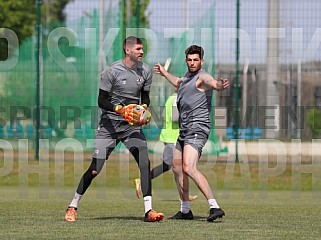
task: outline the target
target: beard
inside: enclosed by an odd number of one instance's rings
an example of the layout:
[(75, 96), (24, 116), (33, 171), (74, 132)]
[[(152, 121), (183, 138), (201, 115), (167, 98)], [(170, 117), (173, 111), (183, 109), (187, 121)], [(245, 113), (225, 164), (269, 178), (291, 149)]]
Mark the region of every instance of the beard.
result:
[(131, 61), (136, 62), (142, 62), (142, 56), (138, 57), (134, 56), (130, 56)]
[(194, 68), (188, 67), (188, 71), (191, 73), (194, 73), (199, 71), (200, 69), (200, 67), (192, 67)]

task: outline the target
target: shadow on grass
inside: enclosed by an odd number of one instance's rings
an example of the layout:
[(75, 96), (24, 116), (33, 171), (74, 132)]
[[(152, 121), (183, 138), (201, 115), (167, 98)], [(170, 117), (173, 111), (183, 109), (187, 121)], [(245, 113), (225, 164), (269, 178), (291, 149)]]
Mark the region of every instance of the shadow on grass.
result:
[(144, 221), (144, 217), (140, 217), (128, 216), (113, 216), (109, 217), (105, 217), (93, 218), (95, 220), (116, 220), (114, 219), (121, 220), (129, 220)]
[[(95, 220), (119, 220), (140, 221), (144, 221), (144, 217), (126, 216), (112, 216), (110, 217), (106, 217), (92, 218)], [(161, 222), (165, 221), (178, 222), (190, 222), (194, 221), (203, 222), (207, 222), (206, 218), (203, 216), (194, 216), (194, 219), (192, 220), (173, 220), (175, 219), (166, 218), (162, 221), (159, 222)], [(209, 222), (207, 223), (216, 224), (222, 223), (225, 221), (222, 219), (217, 219), (213, 222)]]

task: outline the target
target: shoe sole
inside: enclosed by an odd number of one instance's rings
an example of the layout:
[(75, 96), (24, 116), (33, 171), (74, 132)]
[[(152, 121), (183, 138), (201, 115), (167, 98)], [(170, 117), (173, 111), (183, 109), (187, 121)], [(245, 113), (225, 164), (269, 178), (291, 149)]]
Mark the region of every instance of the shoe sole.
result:
[(147, 222), (159, 222), (163, 220), (164, 219), (164, 215), (160, 215), (158, 216), (153, 219), (146, 219), (145, 217), (144, 221)]
[(212, 222), (217, 219), (219, 218), (223, 218), (224, 215), (225, 217), (225, 213), (221, 213), (223, 214), (210, 218), (208, 218), (207, 221)]
[(168, 218), (171, 220), (192, 220), (195, 218)]
[(77, 220), (73, 219), (66, 219), (65, 217), (65, 221), (70, 222), (75, 222)]
[[(65, 215), (64, 220), (68, 222), (75, 222), (77, 217), (77, 211), (74, 207), (74, 211), (70, 211), (72, 210), (69, 211), (69, 207), (68, 208)], [(69, 212), (71, 212), (74, 214), (69, 214)]]
[(174, 220), (193, 220), (194, 218), (193, 214), (191, 213), (183, 214), (179, 212), (177, 214), (169, 218), (169, 219)]

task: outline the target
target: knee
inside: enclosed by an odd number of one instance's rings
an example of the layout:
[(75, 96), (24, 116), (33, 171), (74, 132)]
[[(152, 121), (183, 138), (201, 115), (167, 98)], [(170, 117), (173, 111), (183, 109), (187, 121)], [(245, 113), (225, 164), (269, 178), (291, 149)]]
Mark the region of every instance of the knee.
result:
[(185, 165), (183, 165), (183, 172), (186, 174), (190, 173), (189, 172), (189, 166)]
[(90, 174), (92, 178), (95, 178), (100, 172), (104, 164), (105, 160), (99, 160), (95, 158), (94, 157), (91, 163), (91, 164), (87, 170), (87, 175), (89, 175)]
[(86, 176), (92, 179), (94, 179), (99, 173), (97, 170), (93, 169), (88, 169), (85, 173)]
[(138, 148), (137, 147), (133, 148), (130, 148), (130, 151), (138, 164), (140, 168), (148, 168), (150, 166), (150, 162), (148, 156), (147, 147), (142, 147)]
[(94, 170), (92, 170), (91, 173), (93, 177), (96, 177), (98, 175), (98, 171)]
[(183, 172), (189, 176), (192, 176), (194, 171), (194, 170), (191, 166), (184, 164), (183, 167)]
[(181, 164), (172, 164), (172, 166), (171, 167), (174, 174), (182, 174), (183, 171), (182, 166)]

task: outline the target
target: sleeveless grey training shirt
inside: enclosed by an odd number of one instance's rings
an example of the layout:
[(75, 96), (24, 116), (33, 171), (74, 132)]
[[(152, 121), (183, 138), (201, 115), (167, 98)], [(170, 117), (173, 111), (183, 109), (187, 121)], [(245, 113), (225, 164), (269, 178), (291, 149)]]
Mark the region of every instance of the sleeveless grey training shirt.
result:
[(204, 137), (208, 137), (211, 127), (210, 115), (211, 109), (212, 89), (205, 91), (201, 91), (196, 88), (196, 81), (201, 73), (207, 73), (202, 69), (194, 75), (190, 76), (189, 73), (186, 73), (180, 86), (178, 91), (177, 102), (178, 109), (180, 113), (180, 117), (179, 121), (180, 125), (180, 136), (183, 137), (193, 134), (198, 133), (202, 134)]

